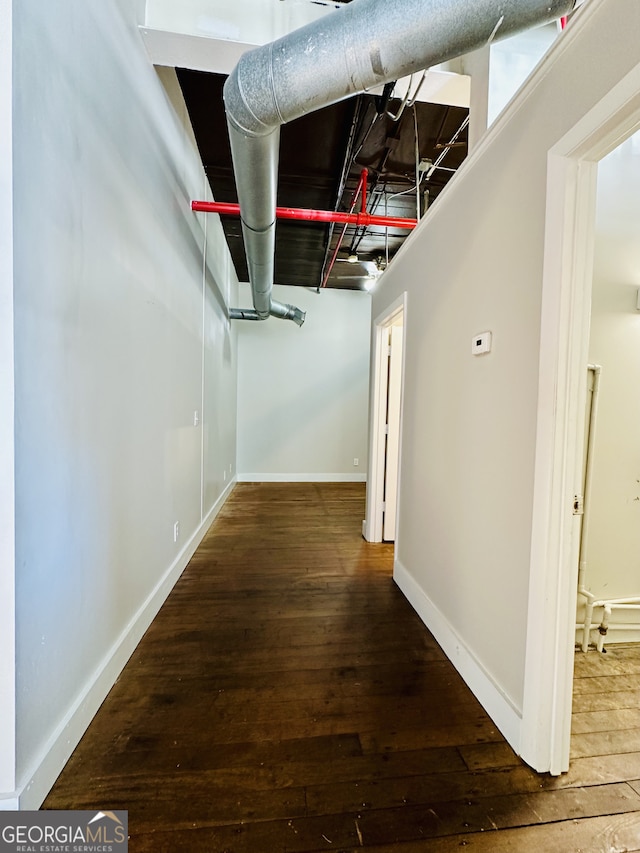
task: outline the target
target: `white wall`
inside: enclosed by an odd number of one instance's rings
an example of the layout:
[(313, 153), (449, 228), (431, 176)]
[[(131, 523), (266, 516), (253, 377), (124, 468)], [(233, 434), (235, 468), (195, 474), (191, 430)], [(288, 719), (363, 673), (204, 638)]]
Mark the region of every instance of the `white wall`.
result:
[(559, 24), (551, 23), (522, 32), (463, 56), (460, 60), (462, 71), (470, 77), (470, 101), (469, 151), (474, 149), (489, 125), (493, 123), (547, 52), (559, 34)]
[[(295, 304), (308, 313), (303, 327), (273, 318), (265, 322), (238, 322), (238, 470), (240, 479), (261, 480), (341, 480), (364, 479), (366, 474), (369, 362), (371, 299), (367, 292), (323, 290), (318, 294), (305, 288), (275, 286), (274, 298), (282, 302)], [(249, 288), (243, 288), (243, 304), (250, 304)], [(354, 457), (359, 459), (359, 466), (353, 466)]]
[[(494, 123), (453, 181), (407, 241), (384, 276), (372, 304), (376, 317), (406, 289), (408, 297), (399, 525), (395, 577), (514, 747), (520, 749), (530, 573), (546, 191), (547, 151), (638, 61), (637, 34), (640, 30), (640, 5), (634, 0), (595, 0), (583, 7), (514, 104)], [(480, 357), (471, 356), (471, 336), (487, 329), (493, 332), (493, 352)]]
[[(594, 462), (588, 563), (586, 581), (588, 588), (599, 598), (640, 597), (640, 394), (640, 312), (637, 308), (637, 294), (640, 283), (640, 132), (620, 146), (599, 164), (595, 252), (589, 361), (602, 365)], [(628, 633), (612, 629), (607, 636), (607, 643), (640, 639), (640, 632)], [(612, 622), (639, 622), (640, 617), (629, 612), (617, 612)]]
[(490, 48), (488, 102), (488, 125), (493, 122), (520, 88), (536, 66), (541, 60), (559, 35), (559, 26), (556, 22), (531, 29), (504, 40), (492, 44)]
[(462, 66), (465, 73), (469, 75), (470, 79), (469, 119), (468, 142), (468, 151), (471, 152), (479, 142), (487, 128), (488, 120), (489, 77), (491, 53), (489, 47), (485, 47), (464, 56), (462, 60)]
[[(22, 808), (37, 806), (195, 547), (222, 498), (235, 468), (235, 342), (224, 311), (237, 285), (217, 219), (206, 219), (191, 213), (188, 201), (205, 193), (205, 178), (184, 114), (178, 117), (143, 49), (136, 26), (134, 0), (68, 0), (53, 4), (24, 0), (14, 7), (14, 216), (16, 452), (17, 787)], [(180, 102), (175, 78), (163, 74), (173, 101)], [(174, 522), (181, 524), (178, 543), (173, 540)]]
[(13, 225), (12, 221), (13, 197), (12, 174), (13, 161), (12, 144), (12, 0), (0, 0), (0, 648), (2, 652), (0, 656), (0, 809), (3, 808), (2, 793), (13, 792), (15, 785), (15, 531), (14, 432), (14, 364), (13, 341)]

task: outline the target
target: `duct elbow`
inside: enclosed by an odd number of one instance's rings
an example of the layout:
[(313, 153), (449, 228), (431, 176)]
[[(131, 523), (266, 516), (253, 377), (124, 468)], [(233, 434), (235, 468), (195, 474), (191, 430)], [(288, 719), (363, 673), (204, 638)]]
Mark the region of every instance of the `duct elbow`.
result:
[(287, 320), (291, 320), (299, 326), (302, 326), (306, 317), (306, 313), (296, 306), (276, 302), (272, 302), (270, 310), (268, 313), (246, 308), (229, 308), (229, 319), (234, 320), (241, 320), (260, 321), (268, 319), (269, 316), (273, 316)]
[(299, 326), (302, 326), (306, 317), (306, 313), (296, 306), (289, 304), (283, 304), (272, 300), (270, 314), (281, 319), (291, 320)]
[(223, 89), (223, 97), (228, 122), (245, 138), (269, 135), (282, 124), (271, 82), (273, 76), (272, 59), (272, 44), (251, 50), (243, 55), (226, 80)]
[(302, 326), (305, 321), (306, 317), (306, 312), (304, 312), (300, 309), (292, 305), (293, 311), (293, 315), (291, 319), (299, 326)]

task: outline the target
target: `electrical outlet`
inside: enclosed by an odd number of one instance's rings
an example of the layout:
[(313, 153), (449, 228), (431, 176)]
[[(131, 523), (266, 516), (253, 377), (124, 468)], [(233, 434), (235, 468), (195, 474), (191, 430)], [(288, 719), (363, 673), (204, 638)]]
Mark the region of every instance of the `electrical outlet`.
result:
[(226, 481), (226, 472), (227, 474), (226, 470), (224, 471), (223, 472), (223, 481)]
[(193, 419), (193, 423), (194, 427), (198, 426), (200, 422), (200, 418), (198, 409), (194, 411)]
[(359, 466), (359, 458), (354, 458), (353, 461), (353, 466), (355, 467)]
[(487, 331), (474, 336), (472, 340), (472, 355), (480, 355), (491, 351), (492, 341), (492, 335), (490, 331)]
[(173, 536), (174, 542), (177, 542), (179, 538), (180, 532), (180, 523), (181, 522), (177, 521), (174, 523), (173, 530)]

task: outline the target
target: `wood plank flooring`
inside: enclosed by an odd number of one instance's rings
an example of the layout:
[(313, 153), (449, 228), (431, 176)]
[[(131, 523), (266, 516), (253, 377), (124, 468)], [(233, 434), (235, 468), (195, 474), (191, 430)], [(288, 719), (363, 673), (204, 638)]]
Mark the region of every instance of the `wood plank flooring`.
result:
[(128, 809), (131, 853), (301, 853), (371, 849), (381, 853), (452, 853), (466, 847), (476, 853), (606, 853), (640, 850), (640, 652), (634, 646), (576, 657), (573, 759), (570, 772), (559, 778), (537, 775), (516, 757), (392, 582), (392, 546), (363, 542), (364, 487), (359, 484), (239, 484), (109, 695), (44, 804), (44, 808)]

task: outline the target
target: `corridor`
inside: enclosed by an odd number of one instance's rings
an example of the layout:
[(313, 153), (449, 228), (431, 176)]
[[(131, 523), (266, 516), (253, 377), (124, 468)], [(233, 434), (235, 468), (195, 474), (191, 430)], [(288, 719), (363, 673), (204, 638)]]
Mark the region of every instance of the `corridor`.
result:
[[(568, 774), (556, 779), (535, 774), (515, 756), (392, 581), (393, 546), (369, 544), (361, 538), (364, 484), (242, 484), (234, 491), (120, 677), (43, 805), (44, 809), (128, 809), (131, 853), (266, 853), (375, 850), (379, 853), (455, 853), (467, 845), (474, 853), (603, 851), (612, 849), (640, 850), (640, 781), (640, 744), (632, 745), (638, 729), (620, 733), (614, 755), (606, 755), (607, 737), (590, 734), (602, 709), (581, 704), (578, 753)], [(580, 663), (580, 683), (596, 675), (599, 693), (611, 703), (621, 663), (606, 678), (605, 661), (592, 655)], [(633, 666), (640, 673), (640, 657), (636, 651)]]

